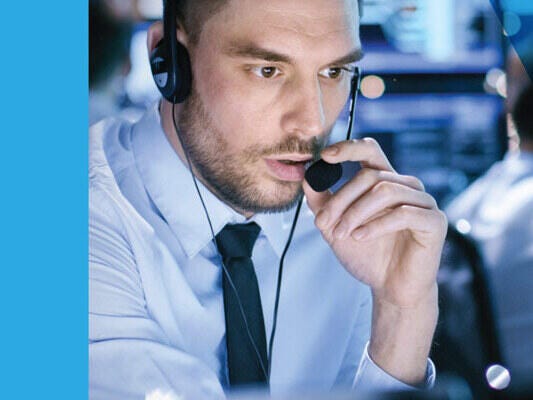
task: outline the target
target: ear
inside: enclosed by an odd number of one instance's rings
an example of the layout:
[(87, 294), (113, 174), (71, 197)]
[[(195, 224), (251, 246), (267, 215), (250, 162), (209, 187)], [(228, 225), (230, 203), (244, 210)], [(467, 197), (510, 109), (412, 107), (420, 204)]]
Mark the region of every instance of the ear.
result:
[(151, 25), (148, 29), (147, 34), (147, 40), (148, 54), (151, 54), (159, 42), (163, 39), (164, 35), (163, 22), (161, 21), (157, 21)]
[[(150, 55), (159, 42), (163, 39), (164, 35), (164, 27), (162, 21), (157, 21), (151, 25), (148, 29), (147, 36), (147, 40), (148, 52)], [(181, 43), (187, 48), (188, 44), (188, 37), (181, 25), (178, 22), (177, 36), (177, 40)]]

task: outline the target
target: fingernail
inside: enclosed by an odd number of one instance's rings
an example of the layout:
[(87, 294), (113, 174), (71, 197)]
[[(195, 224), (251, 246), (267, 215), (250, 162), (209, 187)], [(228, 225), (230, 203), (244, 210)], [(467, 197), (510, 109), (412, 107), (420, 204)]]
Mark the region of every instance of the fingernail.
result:
[(318, 214), (316, 218), (316, 225), (320, 228), (324, 228), (327, 226), (329, 219), (329, 215), (327, 211), (325, 210), (321, 210)]
[(367, 235), (368, 231), (365, 227), (362, 227), (357, 229), (352, 233), (352, 237), (356, 240), (360, 240), (364, 238)]
[(343, 224), (339, 224), (335, 230), (334, 235), (337, 239), (342, 239), (346, 236), (348, 228)]
[(331, 156), (337, 155), (339, 151), (339, 148), (336, 146), (331, 146), (323, 150), (324, 153)]

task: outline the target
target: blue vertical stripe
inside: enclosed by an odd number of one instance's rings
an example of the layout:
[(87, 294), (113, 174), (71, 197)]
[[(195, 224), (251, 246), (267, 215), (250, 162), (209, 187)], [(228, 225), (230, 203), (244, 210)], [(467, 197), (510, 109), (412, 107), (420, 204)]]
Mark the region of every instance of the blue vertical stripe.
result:
[(82, 399), (87, 397), (87, 97), (87, 1), (64, 1), (50, 2), (4, 2), (1, 7), (2, 69), (0, 75), (2, 128), (0, 132), (0, 166), (1, 254), (0, 302), (2, 309), (0, 352), (2, 359), (2, 398), (31, 398)]

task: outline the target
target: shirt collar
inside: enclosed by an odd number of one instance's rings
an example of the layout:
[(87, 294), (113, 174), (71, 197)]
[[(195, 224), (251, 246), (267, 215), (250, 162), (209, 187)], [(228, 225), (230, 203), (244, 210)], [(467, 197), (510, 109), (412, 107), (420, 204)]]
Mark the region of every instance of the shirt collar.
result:
[(262, 231), (278, 256), (281, 258), (292, 225), (295, 212), (295, 207), (290, 210), (282, 213), (260, 214), (255, 215), (252, 219), (255, 220), (262, 229)]
[[(150, 197), (166, 221), (189, 258), (193, 257), (211, 241), (212, 237), (208, 222), (188, 168), (183, 163), (170, 144), (161, 126), (158, 103), (146, 111), (145, 115), (132, 127), (132, 146), (136, 165), (145, 187)], [(267, 239), (277, 254), (281, 256), (291, 226), (294, 209), (283, 213), (271, 214), (258, 214), (250, 219), (258, 223)], [(209, 213), (215, 235), (228, 223), (242, 223), (246, 221), (245, 217), (238, 213), (221, 201), (197, 179), (199, 189)]]

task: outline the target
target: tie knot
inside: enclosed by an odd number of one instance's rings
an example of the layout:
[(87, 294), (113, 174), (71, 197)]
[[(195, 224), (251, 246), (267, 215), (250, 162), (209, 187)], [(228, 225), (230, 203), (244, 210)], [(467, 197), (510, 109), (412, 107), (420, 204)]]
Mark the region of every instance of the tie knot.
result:
[(254, 245), (260, 231), (260, 228), (254, 221), (246, 224), (227, 224), (216, 236), (216, 240), (218, 248), (223, 258), (225, 259), (241, 257), (251, 257)]

